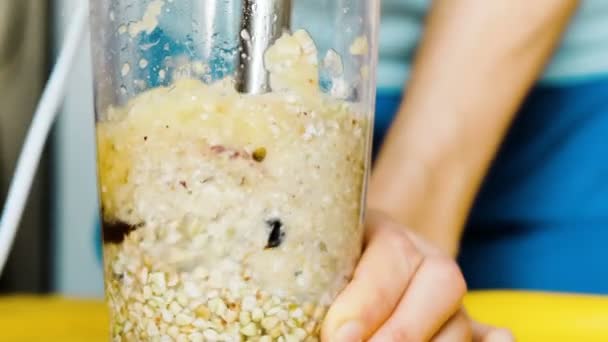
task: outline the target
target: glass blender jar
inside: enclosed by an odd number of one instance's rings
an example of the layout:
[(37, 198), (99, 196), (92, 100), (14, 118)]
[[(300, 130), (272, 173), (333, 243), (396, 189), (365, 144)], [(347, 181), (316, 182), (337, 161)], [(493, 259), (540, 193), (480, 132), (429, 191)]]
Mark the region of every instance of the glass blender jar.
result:
[(105, 290), (111, 318), (111, 336), (114, 341), (319, 341), (321, 323), (329, 305), (349, 281), (362, 248), (365, 185), (369, 168), (374, 99), (377, 44), (378, 2), (365, 0), (91, 0), (99, 188), (103, 222)]

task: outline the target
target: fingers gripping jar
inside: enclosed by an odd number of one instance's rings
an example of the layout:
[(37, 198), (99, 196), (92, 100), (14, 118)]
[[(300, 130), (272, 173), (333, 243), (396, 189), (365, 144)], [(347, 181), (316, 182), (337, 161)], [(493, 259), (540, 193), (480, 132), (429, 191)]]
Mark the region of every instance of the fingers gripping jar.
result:
[(361, 252), (364, 191), (368, 171), (375, 90), (377, 2), (364, 0), (269, 0), (265, 1), (161, 0), (91, 0), (99, 187), (103, 224), (105, 289), (111, 316), (111, 338), (115, 341), (318, 341), (321, 322), (329, 305), (349, 281)]

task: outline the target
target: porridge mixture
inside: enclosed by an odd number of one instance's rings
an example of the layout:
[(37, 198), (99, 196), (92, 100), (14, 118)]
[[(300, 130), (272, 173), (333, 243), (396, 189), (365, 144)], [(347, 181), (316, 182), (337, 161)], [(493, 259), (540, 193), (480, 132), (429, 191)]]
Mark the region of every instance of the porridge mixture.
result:
[(245, 95), (235, 92), (232, 80), (226, 79), (210, 84), (191, 79), (176, 80), (171, 87), (153, 89), (140, 94), (123, 107), (109, 109), (97, 126), (100, 187), (104, 228), (104, 256), (107, 299), (111, 308), (111, 332), (113, 341), (319, 341), (320, 324), (328, 306), (347, 282), (359, 257), (362, 239), (361, 200), (367, 157), (367, 118), (350, 104), (330, 98), (318, 89), (317, 49), (305, 31), (297, 31), (293, 35), (285, 34), (266, 53), (266, 65), (270, 74), (272, 92), (259, 95)]

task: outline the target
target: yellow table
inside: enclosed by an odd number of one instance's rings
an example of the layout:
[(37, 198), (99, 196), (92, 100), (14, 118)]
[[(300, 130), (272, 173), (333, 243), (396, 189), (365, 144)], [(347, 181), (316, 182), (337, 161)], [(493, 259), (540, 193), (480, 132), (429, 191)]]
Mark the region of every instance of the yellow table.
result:
[[(478, 320), (498, 326), (509, 327), (520, 341), (608, 341), (608, 298), (552, 294), (513, 292), (478, 292), (467, 295), (465, 304), (471, 315)], [(108, 341), (106, 308), (103, 302), (91, 300), (83, 300), (54, 297), (9, 297), (0, 299), (0, 341), (43, 341), (60, 341), (64, 342), (79, 341)]]
[(465, 300), (465, 305), (472, 317), (478, 320), (495, 326), (506, 327), (512, 330), (518, 341), (585, 342), (608, 342), (608, 297), (601, 297), (555, 294), (515, 292), (479, 292), (469, 294)]

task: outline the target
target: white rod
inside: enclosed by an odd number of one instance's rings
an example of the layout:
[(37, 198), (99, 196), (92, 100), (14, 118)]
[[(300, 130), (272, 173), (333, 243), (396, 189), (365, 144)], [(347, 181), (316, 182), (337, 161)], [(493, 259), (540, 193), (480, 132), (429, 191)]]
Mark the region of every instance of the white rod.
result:
[(87, 31), (88, 15), (88, 1), (80, 0), (70, 25), (54, 69), (51, 74), (34, 115), (15, 169), (0, 221), (0, 275), (2, 273), (16, 235), (17, 231), (40, 160), (48, 135), (64, 97), (67, 86), (68, 77), (84, 36)]

